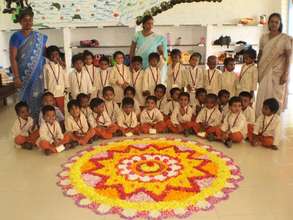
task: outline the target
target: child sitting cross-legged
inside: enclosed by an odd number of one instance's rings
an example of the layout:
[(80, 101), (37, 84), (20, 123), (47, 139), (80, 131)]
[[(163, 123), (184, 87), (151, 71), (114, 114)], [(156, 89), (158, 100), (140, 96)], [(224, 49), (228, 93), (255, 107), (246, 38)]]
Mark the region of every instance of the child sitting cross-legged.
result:
[(89, 95), (88, 95), (84, 93), (79, 93), (77, 97), (77, 101), (78, 101), (80, 105), (80, 109), (81, 111), (85, 116), (87, 120), (88, 122), (89, 120), (89, 119), (92, 113), (91, 109), (89, 105), (90, 98)]
[(204, 108), (206, 100), (207, 92), (205, 88), (200, 88), (196, 90), (195, 94), (195, 98), (194, 103), (191, 103), (192, 107), (193, 107), (194, 111), (193, 113), (195, 117), (196, 117), (201, 110), (203, 108)]
[(164, 110), (164, 109), (167, 103), (166, 91), (166, 87), (162, 84), (159, 84), (155, 87), (154, 94), (156, 96), (157, 100), (157, 107), (163, 114)]
[(179, 98), (181, 91), (179, 88), (175, 87), (176, 88), (172, 88), (170, 91), (171, 100), (164, 106), (164, 113), (163, 111), (165, 118), (169, 119), (169, 118), (174, 110), (175, 108), (179, 106)]
[[(129, 86), (125, 88), (124, 93), (124, 97), (128, 97), (133, 99), (134, 103), (134, 111), (137, 116), (139, 116), (140, 112), (141, 112), (139, 103), (136, 99), (135, 96), (136, 98), (136, 89), (134, 87), (130, 86)], [(123, 107), (121, 104), (121, 108)]]
[[(105, 107), (105, 109), (110, 118), (113, 123), (115, 123), (117, 122), (117, 118), (120, 112), (120, 109), (118, 104), (114, 101), (115, 95), (115, 93), (113, 87), (109, 86), (107, 86), (103, 88), (103, 95)], [(121, 100), (122, 102), (122, 99)]]
[(228, 114), (229, 110), (229, 104), (230, 92), (224, 89), (223, 89), (218, 92), (218, 107), (220, 111), (222, 114), (222, 122), (227, 114)]

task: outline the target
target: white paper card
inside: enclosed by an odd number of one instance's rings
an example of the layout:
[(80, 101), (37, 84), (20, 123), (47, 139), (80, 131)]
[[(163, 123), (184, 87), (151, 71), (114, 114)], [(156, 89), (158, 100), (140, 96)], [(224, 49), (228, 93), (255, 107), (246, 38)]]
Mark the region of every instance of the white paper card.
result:
[(197, 135), (202, 138), (205, 138), (206, 136), (206, 132), (198, 132)]
[(59, 145), (61, 146), (56, 147), (56, 151), (59, 153), (65, 150), (65, 146), (63, 145)]
[(133, 134), (132, 132), (129, 132), (125, 134), (126, 137), (130, 137), (134, 135)]
[(157, 133), (156, 129), (150, 128), (149, 130), (149, 134), (157, 134)]

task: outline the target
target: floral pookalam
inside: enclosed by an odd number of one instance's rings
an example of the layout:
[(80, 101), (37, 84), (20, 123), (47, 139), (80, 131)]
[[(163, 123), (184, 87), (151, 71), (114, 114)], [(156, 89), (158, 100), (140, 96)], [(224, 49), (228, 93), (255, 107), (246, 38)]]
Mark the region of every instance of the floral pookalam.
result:
[(200, 144), (194, 141), (186, 141), (178, 139), (169, 139), (165, 138), (155, 139), (147, 138), (143, 139), (123, 140), (89, 148), (76, 154), (63, 165), (63, 169), (58, 175), (58, 183), (66, 196), (73, 198), (78, 206), (91, 209), (97, 214), (117, 214), (124, 218), (132, 219), (137, 218), (160, 219), (171, 217), (186, 217), (195, 212), (212, 209), (215, 203), (228, 198), (228, 194), (236, 189), (243, 178), (240, 173), (239, 167), (229, 158), (222, 153), (213, 149), (212, 147)]

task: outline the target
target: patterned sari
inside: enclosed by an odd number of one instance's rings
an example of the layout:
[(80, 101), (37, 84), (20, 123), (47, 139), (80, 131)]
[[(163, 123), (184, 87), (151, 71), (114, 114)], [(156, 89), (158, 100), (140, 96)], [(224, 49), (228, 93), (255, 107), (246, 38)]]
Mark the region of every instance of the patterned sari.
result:
[(43, 67), (45, 63), (44, 53), (44, 49), (47, 41), (47, 36), (43, 35), (40, 33), (33, 31), (25, 38), (21, 32), (17, 32), (13, 34), (10, 40), (10, 47), (14, 47), (17, 48), (17, 61), (19, 70), (20, 78), (22, 82), (22, 87), (19, 92), (19, 96), (20, 100), (27, 102), (30, 108), (33, 118), (37, 120), (41, 99), (42, 93), (44, 89), (43, 80)]

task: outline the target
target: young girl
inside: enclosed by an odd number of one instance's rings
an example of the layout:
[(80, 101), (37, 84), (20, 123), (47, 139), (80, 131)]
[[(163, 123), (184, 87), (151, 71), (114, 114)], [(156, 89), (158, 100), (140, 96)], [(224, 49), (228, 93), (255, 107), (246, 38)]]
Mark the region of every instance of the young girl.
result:
[(131, 85), (134, 87), (136, 92), (135, 97), (139, 104), (139, 106), (144, 106), (145, 102), (145, 99), (142, 93), (143, 93), (143, 83), (144, 71), (142, 68), (143, 61), (141, 57), (139, 56), (135, 56), (132, 58), (131, 67), (131, 71), (132, 75)]
[(64, 97), (68, 90), (69, 85), (68, 80), (68, 76), (66, 71), (60, 64), (60, 51), (58, 47), (56, 46), (49, 46), (46, 51), (49, 61), (44, 67), (44, 87), (45, 91), (51, 92), (54, 96), (57, 107), (64, 113)]
[[(134, 111), (137, 116), (139, 116), (140, 112), (141, 112), (139, 104), (137, 100), (135, 99), (136, 95), (136, 91), (134, 87), (130, 86), (129, 86), (125, 88), (124, 93), (124, 97), (128, 97), (133, 99), (134, 103)], [(122, 110), (122, 105), (121, 108)]]
[(163, 114), (167, 103), (166, 91), (166, 87), (162, 84), (159, 84), (155, 87), (154, 94), (157, 99), (157, 107)]
[(234, 73), (235, 65), (235, 60), (232, 58), (226, 58), (224, 61), (225, 72), (222, 75), (221, 79), (222, 79), (221, 83), (222, 89), (226, 89), (231, 94), (229, 95), (233, 97), (236, 93), (237, 76), (235, 72)]
[(114, 100), (115, 95), (114, 90), (111, 86), (105, 86), (103, 90), (103, 98), (105, 102), (105, 109), (107, 113), (110, 117), (111, 121), (114, 123), (116, 123), (118, 115), (119, 115), (120, 111), (120, 109), (118, 105)]
[(217, 94), (221, 88), (221, 82), (222, 72), (216, 68), (218, 63), (217, 58), (216, 56), (209, 56), (207, 62), (209, 69), (205, 71), (204, 76), (204, 87), (207, 91), (207, 93), (212, 93)]
[(99, 67), (97, 70), (97, 94), (99, 98), (102, 98), (103, 96), (102, 91), (103, 93), (103, 88), (107, 86), (110, 86), (110, 77), (111, 71), (109, 67), (110, 62), (108, 58), (106, 56), (102, 56), (99, 61)]
[(84, 93), (90, 96), (91, 96), (92, 88), (92, 84), (90, 79), (88, 73), (87, 74), (83, 68), (84, 65), (83, 60), (83, 54), (77, 54), (72, 57), (72, 62), (74, 69), (74, 71), (70, 74), (69, 75), (70, 88), (71, 96), (72, 99), (76, 99), (77, 95), (81, 93)]
[(164, 113), (165, 118), (169, 118), (169, 115), (170, 117), (175, 108), (179, 106), (179, 98), (181, 91), (179, 88), (173, 88), (170, 90), (170, 94), (171, 100), (165, 105), (163, 115)]
[(97, 70), (93, 63), (94, 56), (90, 51), (86, 50), (83, 53), (84, 68), (83, 66), (84, 71), (88, 76), (90, 80), (91, 88), (91, 95), (90, 97), (91, 99), (97, 97), (98, 87), (98, 83)]
[(126, 87), (131, 84), (131, 74), (129, 69), (124, 63), (125, 56), (123, 52), (119, 51), (118, 51), (114, 53), (113, 57), (116, 63), (113, 67), (112, 70), (111, 76), (110, 77), (110, 81), (113, 88), (115, 92), (115, 96), (114, 101), (119, 104), (120, 104), (123, 98), (123, 92)]
[(257, 88), (258, 75), (258, 71), (257, 67), (255, 63), (256, 57), (256, 52), (254, 49), (250, 49), (244, 52), (244, 63), (246, 63), (242, 66), (241, 71), (239, 77), (237, 81), (236, 90), (236, 94), (238, 95), (243, 91), (249, 92), (253, 95)]

